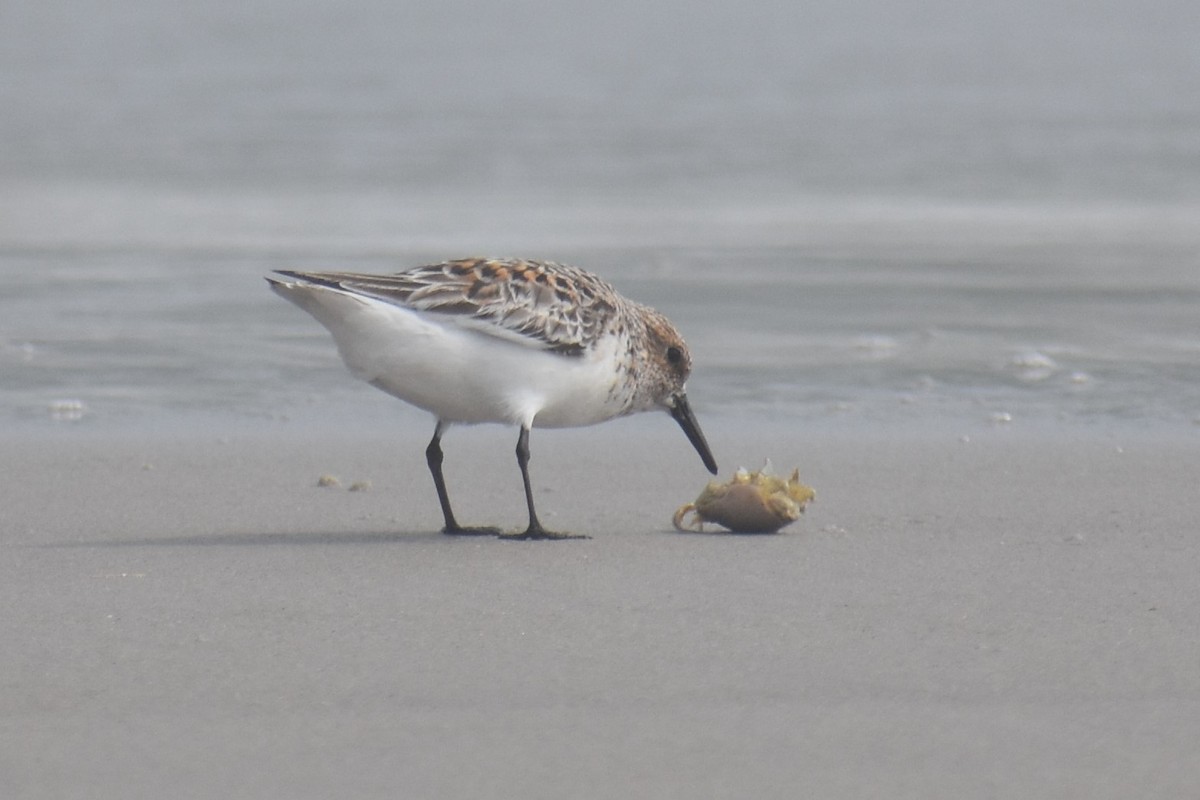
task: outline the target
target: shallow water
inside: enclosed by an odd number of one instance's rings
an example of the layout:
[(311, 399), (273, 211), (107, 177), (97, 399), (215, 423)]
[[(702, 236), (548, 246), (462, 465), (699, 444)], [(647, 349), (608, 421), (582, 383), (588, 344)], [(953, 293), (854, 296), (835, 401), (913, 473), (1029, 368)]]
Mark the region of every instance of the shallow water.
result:
[(1200, 74), (1190, 3), (1120, 4), (853, 4), (835, 9), (760, 2), (737, 6), (511, 3), (421, 10), (381, 3), (292, 4), (285, 10), (221, 2), (173, 6), (127, 0), (115, 6), (54, 2), (6, 10), (1, 39), (0, 158), (0, 418), (5, 426), (34, 429), (257, 425), (287, 419), (310, 425), (374, 424), (408, 415), (396, 402), (347, 378), (320, 326), (267, 291), (261, 275), (279, 267), (387, 270), (469, 254), (517, 255), (573, 262), (604, 274), (626, 294), (665, 310), (688, 336), (697, 365), (690, 391), (701, 417), (764, 417), (903, 426), (950, 418), (980, 425), (1042, 421), (1196, 429), (1200, 406)]

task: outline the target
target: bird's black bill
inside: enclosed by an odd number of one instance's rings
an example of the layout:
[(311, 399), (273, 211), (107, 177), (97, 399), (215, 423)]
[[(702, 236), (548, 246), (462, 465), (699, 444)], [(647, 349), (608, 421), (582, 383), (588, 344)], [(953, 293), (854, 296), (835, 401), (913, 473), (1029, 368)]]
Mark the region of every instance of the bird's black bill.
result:
[(708, 444), (688, 403), (686, 396), (681, 393), (673, 398), (674, 404), (669, 410), (671, 415), (678, 423), (699, 454), (706, 468), (713, 474), (717, 474), (718, 468)]

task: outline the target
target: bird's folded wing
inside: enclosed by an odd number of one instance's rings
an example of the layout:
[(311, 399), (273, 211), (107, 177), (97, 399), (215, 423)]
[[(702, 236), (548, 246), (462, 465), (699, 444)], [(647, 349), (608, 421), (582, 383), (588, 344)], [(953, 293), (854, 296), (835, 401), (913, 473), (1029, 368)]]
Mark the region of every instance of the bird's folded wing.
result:
[(440, 315), (464, 327), (521, 344), (569, 355), (582, 355), (599, 337), (615, 310), (611, 287), (586, 272), (543, 262), (470, 259), (421, 267), (392, 275), (378, 275), (342, 272), (282, 272), (287, 276), (423, 312)]

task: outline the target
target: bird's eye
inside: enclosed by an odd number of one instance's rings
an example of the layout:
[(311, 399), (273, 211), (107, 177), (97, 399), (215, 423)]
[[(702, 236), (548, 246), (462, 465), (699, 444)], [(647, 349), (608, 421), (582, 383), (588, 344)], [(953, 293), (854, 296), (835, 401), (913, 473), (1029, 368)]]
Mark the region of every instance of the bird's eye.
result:
[(666, 356), (669, 363), (673, 365), (680, 363), (682, 359), (682, 353), (680, 349), (674, 346), (669, 346), (666, 352)]

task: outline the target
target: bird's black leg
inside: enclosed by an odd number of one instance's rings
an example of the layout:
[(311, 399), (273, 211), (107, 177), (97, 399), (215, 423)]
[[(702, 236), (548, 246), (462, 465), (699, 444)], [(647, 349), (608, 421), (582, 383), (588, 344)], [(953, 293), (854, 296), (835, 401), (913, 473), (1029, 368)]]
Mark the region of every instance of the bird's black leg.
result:
[(500, 538), (525, 540), (530, 539), (551, 539), (590, 538), (586, 536), (548, 531), (542, 525), (538, 519), (536, 514), (528, 470), (528, 465), (530, 454), (528, 441), (529, 437), (529, 429), (528, 425), (521, 425), (516, 451), (516, 455), (522, 476), (529, 517), (529, 526), (523, 533), (511, 534), (502, 534)]
[(444, 517), (445, 525), (442, 532), (449, 535), (496, 535), (500, 533), (499, 528), (489, 527), (475, 527), (465, 528), (457, 523), (451, 508), (441, 467), (443, 459), (443, 453), (440, 446), (440, 441), (445, 425), (439, 420), (435, 428), (435, 432), (426, 450), (427, 463), (433, 478)]

